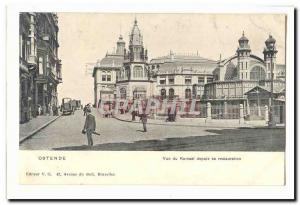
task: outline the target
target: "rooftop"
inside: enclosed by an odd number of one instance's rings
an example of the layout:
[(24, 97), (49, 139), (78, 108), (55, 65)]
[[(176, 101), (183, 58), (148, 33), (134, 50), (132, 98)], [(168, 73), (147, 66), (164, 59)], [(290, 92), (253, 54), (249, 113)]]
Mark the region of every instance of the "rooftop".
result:
[(158, 74), (173, 73), (194, 74), (212, 74), (213, 70), (217, 67), (217, 61), (205, 58), (202, 57), (197, 54), (177, 54), (170, 52), (170, 55), (155, 58), (150, 61), (151, 64), (159, 64), (159, 68), (157, 71)]

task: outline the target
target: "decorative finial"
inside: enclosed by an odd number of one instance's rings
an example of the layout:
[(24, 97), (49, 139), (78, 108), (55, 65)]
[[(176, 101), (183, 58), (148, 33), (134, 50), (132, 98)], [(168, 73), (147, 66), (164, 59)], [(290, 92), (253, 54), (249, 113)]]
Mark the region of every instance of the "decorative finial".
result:
[(137, 25), (137, 19), (135, 14), (135, 17), (134, 24)]
[(221, 52), (219, 57), (220, 63), (221, 61), (221, 56), (222, 58), (221, 54)]
[(242, 35), (244, 36), (244, 29)]

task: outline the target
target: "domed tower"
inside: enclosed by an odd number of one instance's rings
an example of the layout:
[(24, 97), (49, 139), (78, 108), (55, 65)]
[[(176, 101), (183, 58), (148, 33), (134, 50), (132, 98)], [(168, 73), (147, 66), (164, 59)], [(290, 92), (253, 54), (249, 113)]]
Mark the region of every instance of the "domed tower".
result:
[(272, 36), (273, 35), (269, 35), (269, 37), (265, 42), (266, 47), (265, 47), (263, 52), (264, 56), (264, 60), (266, 64), (267, 74), (267, 79), (272, 79), (272, 74), (270, 73), (273, 73), (273, 79), (276, 79), (276, 53), (278, 52), (276, 49), (275, 45), (276, 41)]
[(129, 48), (127, 52), (124, 48), (124, 60), (123, 65), (120, 76), (123, 75), (122, 80), (118, 80), (116, 85), (117, 89), (117, 98), (122, 96), (122, 90), (126, 90), (126, 98), (133, 100), (137, 99), (150, 97), (152, 95), (153, 85), (153, 81), (150, 75), (148, 62), (147, 51), (143, 45), (143, 37), (137, 23), (137, 21), (135, 18), (131, 32), (129, 36)]
[(248, 45), (249, 41), (247, 37), (245, 37), (244, 30), (242, 36), (238, 41), (239, 43), (239, 47), (238, 47), (236, 52), (238, 57), (238, 78), (241, 80), (246, 80), (250, 79), (249, 63), (249, 59), (251, 52), (250, 46)]
[(123, 38), (121, 34), (119, 37), (119, 40), (117, 42), (117, 47), (116, 54), (119, 55), (124, 55), (125, 45), (125, 40), (124, 42)]

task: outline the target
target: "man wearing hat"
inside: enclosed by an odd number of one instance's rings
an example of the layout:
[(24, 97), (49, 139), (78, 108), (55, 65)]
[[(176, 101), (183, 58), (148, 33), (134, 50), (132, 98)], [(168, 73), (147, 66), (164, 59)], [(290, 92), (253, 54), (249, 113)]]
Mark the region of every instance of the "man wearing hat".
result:
[(84, 127), (82, 131), (82, 133), (86, 133), (87, 134), (88, 144), (89, 146), (93, 146), (93, 141), (92, 137), (93, 131), (94, 133), (96, 128), (95, 115), (94, 117), (91, 113), (91, 108), (89, 107), (88, 106), (86, 110), (87, 114)]
[(146, 128), (147, 121), (147, 117), (146, 110), (144, 107), (142, 114), (140, 115), (140, 119), (143, 125), (144, 132), (147, 132), (147, 126)]

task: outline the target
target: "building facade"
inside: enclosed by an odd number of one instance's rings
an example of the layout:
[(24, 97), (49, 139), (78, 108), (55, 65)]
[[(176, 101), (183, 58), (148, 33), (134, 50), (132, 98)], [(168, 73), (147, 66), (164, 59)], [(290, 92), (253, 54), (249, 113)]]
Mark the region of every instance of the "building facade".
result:
[[(201, 97), (198, 95), (203, 95), (204, 89), (205, 84), (213, 81), (213, 71), (217, 65), (217, 61), (212, 60), (201, 57), (197, 54), (176, 54), (171, 51), (169, 55), (152, 59), (150, 63), (152, 70), (152, 75), (156, 83), (155, 82), (154, 96), (159, 97), (162, 99), (168, 98), (169, 99), (177, 98), (184, 99), (188, 99), (197, 97)], [(197, 90), (199, 92), (195, 92), (194, 87), (195, 83), (198, 85)]]
[(117, 74), (119, 72), (123, 65), (124, 59), (125, 41), (124, 41), (122, 36), (120, 35), (119, 39), (117, 42), (117, 48), (115, 52), (111, 53), (107, 53), (105, 57), (97, 62), (95, 66), (93, 71), (94, 83), (94, 103), (97, 107), (101, 103), (101, 99), (109, 100), (111, 99), (115, 99), (117, 94), (116, 88)]
[[(228, 58), (216, 60), (207, 59), (202, 57), (197, 54), (176, 54), (170, 51), (169, 55), (154, 58), (148, 62), (147, 50), (143, 47), (143, 37), (135, 19), (133, 27), (129, 36), (129, 43), (128, 52), (125, 48), (125, 42), (121, 44), (125, 51), (118, 56), (119, 64), (113, 68), (116, 76), (110, 83), (112, 88), (110, 92), (117, 99), (127, 99), (132, 100), (153, 97), (160, 99), (196, 100), (197, 107), (203, 109), (209, 102), (212, 107), (212, 117), (233, 118), (240, 117), (239, 114), (228, 115), (226, 114), (240, 109), (240, 105), (243, 104), (244, 114), (247, 118), (260, 119), (267, 117), (263, 114), (265, 110), (277, 106), (279, 110), (283, 110), (285, 98), (285, 65), (277, 64), (276, 59), (277, 50), (275, 45), (276, 41), (271, 35), (265, 42), (265, 47), (262, 52), (264, 56), (263, 59), (252, 53), (248, 38), (242, 32), (242, 36), (238, 41), (238, 47), (234, 55)], [(95, 79), (95, 99), (99, 97), (100, 93), (97, 87), (102, 78), (95, 73), (98, 69), (96, 65), (93, 75)], [(102, 66), (100, 70), (104, 70), (109, 67)], [(115, 57), (107, 55), (103, 60), (105, 60), (109, 57)], [(256, 91), (256, 95), (252, 94)]]
[[(239, 44), (236, 54), (226, 59), (220, 59), (217, 68), (213, 71), (214, 79), (212, 83), (207, 83), (204, 87), (204, 93), (202, 97), (203, 102), (210, 102), (214, 105), (220, 106), (220, 112), (227, 113), (224, 109), (230, 105), (232, 106), (242, 104), (245, 109), (245, 115), (251, 118), (265, 118), (263, 110), (271, 107), (274, 100), (271, 100), (271, 96), (282, 92), (285, 88), (285, 65), (276, 64), (276, 55), (277, 51), (275, 45), (276, 40), (270, 35), (268, 39), (264, 42), (266, 46), (263, 51), (264, 59), (261, 58), (251, 53), (249, 42), (244, 33), (238, 42)], [(257, 93), (264, 89), (265, 97), (259, 97), (254, 100), (249, 101), (249, 91), (258, 87), (262, 89), (255, 89)], [(193, 85), (196, 87), (201, 87), (198, 85)], [(282, 99), (280, 104), (282, 105)], [(278, 109), (282, 109), (279, 106)], [(255, 95), (260, 95), (259, 93)]]
[(58, 47), (59, 47), (57, 35), (58, 35), (58, 19), (56, 14), (52, 13), (20, 13), (19, 40), (19, 45), (20, 89), (20, 123), (23, 123), (38, 115), (38, 107), (41, 107), (41, 114), (45, 114), (49, 113), (52, 106), (58, 106), (57, 97), (57, 85), (62, 82), (61, 69), (61, 61), (58, 57)]

